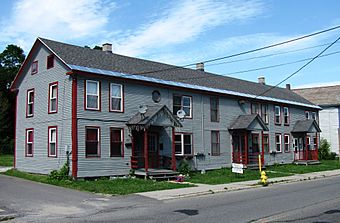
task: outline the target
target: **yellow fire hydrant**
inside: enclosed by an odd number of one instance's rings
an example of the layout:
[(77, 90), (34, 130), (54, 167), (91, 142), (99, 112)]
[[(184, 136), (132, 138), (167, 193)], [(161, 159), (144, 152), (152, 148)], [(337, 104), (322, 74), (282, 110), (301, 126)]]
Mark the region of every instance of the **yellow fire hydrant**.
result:
[(261, 180), (261, 184), (264, 186), (267, 186), (268, 184), (267, 179), (269, 178), (266, 176), (266, 172), (265, 171), (261, 171), (261, 178), (260, 176)]

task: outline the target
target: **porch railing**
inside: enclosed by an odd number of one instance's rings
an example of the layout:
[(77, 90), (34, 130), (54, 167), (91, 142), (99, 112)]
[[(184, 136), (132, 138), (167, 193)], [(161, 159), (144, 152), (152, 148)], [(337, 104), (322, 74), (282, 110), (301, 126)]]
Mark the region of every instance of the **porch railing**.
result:
[(318, 151), (316, 150), (311, 150), (305, 151), (307, 150), (302, 150), (300, 151), (295, 151), (294, 154), (294, 159), (297, 160), (318, 160)]
[(235, 150), (232, 154), (233, 159), (233, 163), (247, 164), (247, 158), (245, 153), (239, 152), (235, 152)]

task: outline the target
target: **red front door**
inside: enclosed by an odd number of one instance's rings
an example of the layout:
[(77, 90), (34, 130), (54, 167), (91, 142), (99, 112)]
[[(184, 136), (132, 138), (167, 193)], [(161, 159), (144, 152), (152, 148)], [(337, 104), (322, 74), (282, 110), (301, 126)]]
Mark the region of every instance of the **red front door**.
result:
[(152, 168), (159, 168), (159, 141), (159, 137), (157, 133), (148, 133), (148, 155), (149, 167)]

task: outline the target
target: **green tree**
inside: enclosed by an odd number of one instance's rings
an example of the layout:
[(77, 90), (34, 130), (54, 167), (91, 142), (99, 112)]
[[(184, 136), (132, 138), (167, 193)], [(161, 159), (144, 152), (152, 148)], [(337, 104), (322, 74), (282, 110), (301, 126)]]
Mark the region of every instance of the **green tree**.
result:
[(13, 153), (14, 141), (14, 129), (15, 107), (15, 94), (10, 91), (9, 87), (14, 78), (21, 66), (25, 58), (23, 50), (19, 47), (15, 45), (8, 45), (4, 51), (0, 55), (0, 124), (0, 153)]

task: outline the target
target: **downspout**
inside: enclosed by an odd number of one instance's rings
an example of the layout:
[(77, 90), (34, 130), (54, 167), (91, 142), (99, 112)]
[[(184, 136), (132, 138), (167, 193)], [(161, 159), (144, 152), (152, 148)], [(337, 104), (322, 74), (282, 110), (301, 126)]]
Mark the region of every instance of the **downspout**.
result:
[(78, 166), (78, 153), (77, 149), (78, 135), (77, 124), (78, 126), (77, 119), (77, 78), (75, 74), (72, 77), (72, 176), (75, 180), (77, 178)]

